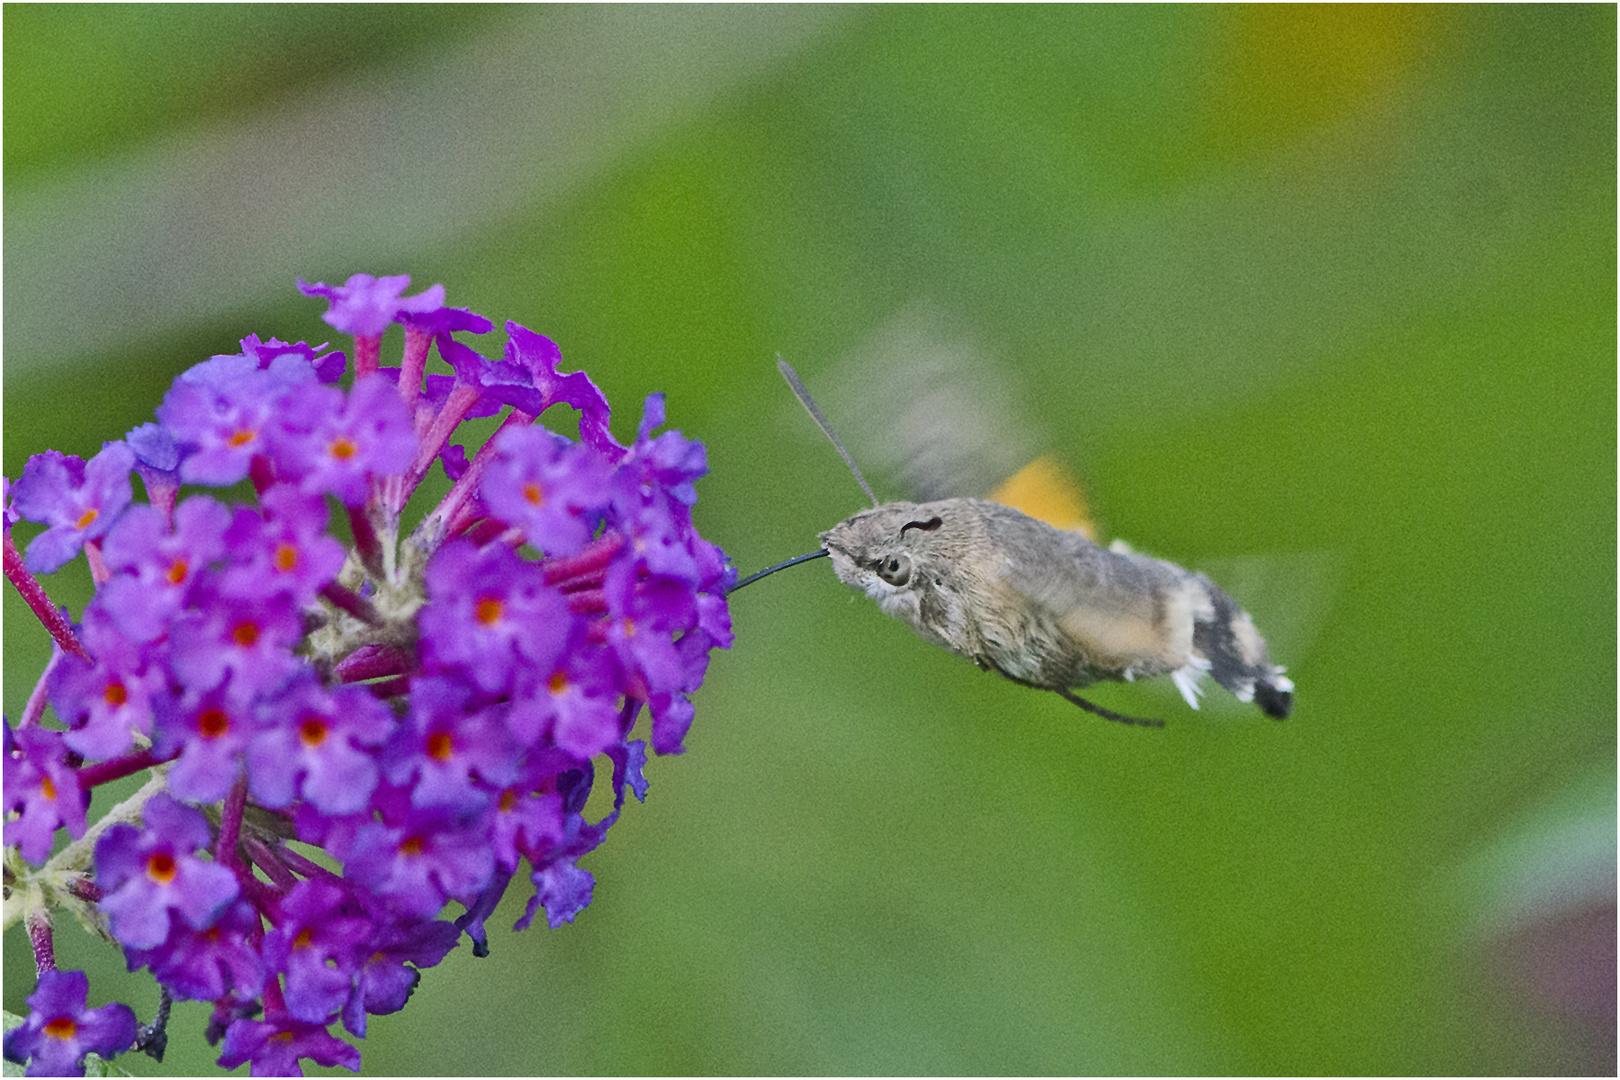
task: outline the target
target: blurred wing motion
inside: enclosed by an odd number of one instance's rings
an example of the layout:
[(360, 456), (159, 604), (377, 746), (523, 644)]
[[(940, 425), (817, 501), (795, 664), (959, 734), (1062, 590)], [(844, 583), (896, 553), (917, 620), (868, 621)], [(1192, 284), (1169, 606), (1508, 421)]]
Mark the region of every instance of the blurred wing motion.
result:
[(986, 498), (1058, 527), (1099, 540), (1081, 485), (1058, 457), (1047, 450), (1050, 441), (1034, 426), (1015, 371), (978, 348), (969, 334), (935, 306), (920, 301), (901, 310), (859, 344), (822, 383), (821, 395), (859, 460), (899, 481), (904, 498), (919, 502), (967, 496)]
[[(1040, 455), (1046, 441), (1029, 427), (1030, 412), (1021, 399), (1013, 372), (976, 347), (970, 336), (934, 306), (918, 302), (900, 311), (866, 337), (827, 374), (814, 380), (826, 414), (835, 418), (849, 447), (868, 470), (897, 480), (905, 498), (919, 502), (971, 495), (984, 496)], [(807, 442), (820, 437), (800, 423), (795, 425)]]

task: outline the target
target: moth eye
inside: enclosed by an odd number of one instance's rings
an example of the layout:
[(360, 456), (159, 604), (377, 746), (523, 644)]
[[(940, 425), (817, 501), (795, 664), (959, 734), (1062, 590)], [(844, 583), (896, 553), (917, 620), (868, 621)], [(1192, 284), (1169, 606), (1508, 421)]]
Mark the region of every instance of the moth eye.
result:
[(903, 586), (909, 581), (911, 574), (911, 561), (908, 555), (899, 554), (880, 561), (876, 569), (879, 577), (889, 584), (898, 587)]

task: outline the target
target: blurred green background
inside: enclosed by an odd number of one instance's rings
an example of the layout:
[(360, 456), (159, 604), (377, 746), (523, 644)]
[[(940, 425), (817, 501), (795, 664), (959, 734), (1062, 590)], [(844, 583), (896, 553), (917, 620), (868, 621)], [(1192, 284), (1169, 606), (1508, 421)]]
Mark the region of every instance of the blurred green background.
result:
[[(650, 795), (587, 860), (597, 898), (572, 927), (511, 934), (526, 889), (502, 910), (487, 961), (458, 948), (361, 1046), (368, 1073), (1613, 1073), (1615, 1059), (1616, 15), (1614, 7), (932, 8), (5, 7), (4, 472), (46, 446), (86, 456), (149, 416), (175, 373), (249, 334), (326, 341), (329, 332), (292, 279), (339, 281), (360, 270), (446, 284), (452, 302), (547, 333), (607, 391), (626, 438), (647, 392), (667, 391), (671, 422), (709, 446), (696, 520), (745, 572), (800, 551), (864, 500), (772, 370), (782, 351), (834, 414), (905, 404), (922, 390), (905, 368), (861, 363), (875, 337), (920, 310), (1022, 409), (1015, 427), (1076, 468), (1109, 534), (1193, 567), (1274, 566), (1262, 590), (1231, 582), (1300, 686), (1294, 718), (1278, 725), (1240, 708), (1195, 713), (1148, 687), (1099, 688), (1100, 703), (1170, 719), (1162, 732), (1108, 725), (931, 648), (812, 563), (735, 598), (736, 648), (714, 658), (685, 756), (652, 762)], [(119, 996), (150, 1016), (152, 986), (69, 925), (58, 934), (63, 966), (88, 966), (94, 1003)], [(45, 659), (44, 634), (6, 590), (4, 704), (15, 717)], [(178, 1008), (167, 1066), (122, 1058), (137, 1073), (211, 1072), (199, 1006)], [(877, 426), (852, 424), (849, 441), (882, 495), (901, 496)], [(24, 938), (6, 935), (5, 1005), (20, 1011), (33, 979)], [(78, 612), (83, 581), (52, 584)]]

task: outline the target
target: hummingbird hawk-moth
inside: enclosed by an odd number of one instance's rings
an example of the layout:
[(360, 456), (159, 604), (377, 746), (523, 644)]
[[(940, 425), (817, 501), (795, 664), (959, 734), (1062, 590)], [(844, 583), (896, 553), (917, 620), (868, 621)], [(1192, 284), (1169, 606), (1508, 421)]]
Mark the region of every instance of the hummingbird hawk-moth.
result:
[(1129, 725), (1162, 726), (1162, 721), (1128, 717), (1081, 698), (1073, 691), (1100, 681), (1134, 681), (1169, 675), (1190, 707), (1197, 709), (1204, 675), (1279, 721), (1291, 713), (1293, 685), (1270, 655), (1250, 616), (1206, 576), (1136, 552), (1120, 542), (1103, 548), (1076, 530), (1060, 529), (1001, 503), (973, 498), (880, 504), (854, 462), (792, 368), (779, 358), (779, 369), (874, 503), (820, 535), (821, 548), (739, 580), (732, 591), (775, 571), (813, 558), (830, 557), (837, 577), (875, 601), (884, 612), (908, 623), (921, 637), (1017, 683), (1052, 691), (1093, 714)]

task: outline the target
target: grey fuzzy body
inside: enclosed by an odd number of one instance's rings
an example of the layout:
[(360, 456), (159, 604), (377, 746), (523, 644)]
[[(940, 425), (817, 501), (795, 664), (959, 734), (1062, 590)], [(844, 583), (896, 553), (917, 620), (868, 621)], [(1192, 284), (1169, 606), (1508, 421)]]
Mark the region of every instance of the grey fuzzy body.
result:
[(1272, 662), (1247, 613), (1203, 575), (1120, 547), (1102, 548), (1075, 532), (1060, 530), (1006, 506), (978, 499), (950, 499), (926, 503), (890, 503), (857, 514), (820, 535), (840, 580), (871, 597), (884, 612), (906, 621), (924, 638), (1016, 682), (1060, 692), (1105, 680), (1130, 681), (1171, 674), (1189, 704), (1197, 708), (1198, 681), (1205, 672), (1243, 701), (1254, 701), (1269, 715), (1282, 719), (1291, 707), (1292, 684)]

